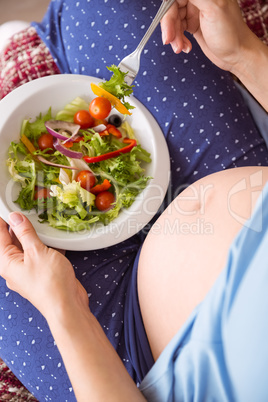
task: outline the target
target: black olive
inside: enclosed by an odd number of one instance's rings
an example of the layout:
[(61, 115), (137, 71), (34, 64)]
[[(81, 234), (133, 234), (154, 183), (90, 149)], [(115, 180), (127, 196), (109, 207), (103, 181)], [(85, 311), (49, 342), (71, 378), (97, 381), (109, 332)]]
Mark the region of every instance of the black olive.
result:
[(108, 123), (114, 125), (116, 127), (120, 127), (122, 123), (122, 120), (120, 116), (115, 114), (111, 115), (108, 119)]

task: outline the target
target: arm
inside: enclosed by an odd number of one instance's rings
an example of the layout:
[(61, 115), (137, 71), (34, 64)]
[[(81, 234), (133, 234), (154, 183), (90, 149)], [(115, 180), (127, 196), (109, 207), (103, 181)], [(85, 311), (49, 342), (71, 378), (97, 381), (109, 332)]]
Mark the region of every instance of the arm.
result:
[[(88, 395), (92, 401), (135, 401), (144, 400), (142, 395), (128, 374), (120, 359), (88, 307), (88, 297), (85, 290), (75, 277), (72, 265), (62, 254), (46, 246), (40, 241), (31, 224), (22, 214), (13, 213), (10, 217), (10, 223), (13, 234), (8, 232), (7, 226), (0, 218), (0, 274), (6, 279), (8, 287), (17, 292), (30, 301), (46, 318), (63, 359), (64, 363), (77, 398), (79, 402), (88, 401)], [(23, 218), (19, 224), (18, 217)]]
[(268, 111), (268, 82), (267, 78), (268, 64), (268, 49), (247, 26), (243, 19), (237, 2), (230, 0), (224, 0), (220, 3), (213, 0), (191, 0), (185, 4), (185, 0), (177, 0), (163, 19), (161, 23), (163, 38), (163, 42), (166, 44), (170, 43), (176, 53), (183, 51), (187, 52), (191, 50), (191, 45), (189, 39), (185, 37), (184, 32), (187, 31), (192, 33), (204, 52), (211, 61), (219, 67), (229, 71), (236, 75), (263, 107)]
[(90, 395), (90, 401), (113, 401), (117, 402), (134, 401), (144, 401), (144, 398), (127, 372), (116, 352), (108, 340), (98, 322), (88, 309), (80, 309), (76, 306), (62, 310), (60, 314), (49, 319), (49, 325), (64, 362), (66, 368), (74, 389), (76, 397), (79, 402), (88, 402)]

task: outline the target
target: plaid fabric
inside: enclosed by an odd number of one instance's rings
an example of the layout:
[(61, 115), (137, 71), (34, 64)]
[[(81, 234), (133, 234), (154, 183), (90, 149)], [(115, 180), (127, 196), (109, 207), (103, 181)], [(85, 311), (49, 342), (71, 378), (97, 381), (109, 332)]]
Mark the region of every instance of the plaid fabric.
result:
[(59, 74), (60, 72), (53, 59), (48, 49), (39, 37), (33, 27), (29, 27), (12, 36), (4, 49), (0, 54), (0, 99), (19, 86), (32, 80), (49, 75)]
[(268, 46), (268, 0), (237, 0), (241, 10), (244, 19), (247, 24), (252, 31)]

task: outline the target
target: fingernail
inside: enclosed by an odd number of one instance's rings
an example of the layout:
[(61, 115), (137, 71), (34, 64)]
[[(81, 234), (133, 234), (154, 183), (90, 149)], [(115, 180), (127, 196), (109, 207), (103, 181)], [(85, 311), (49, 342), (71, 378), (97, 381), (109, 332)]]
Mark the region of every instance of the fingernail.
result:
[(181, 50), (185, 53), (188, 54), (189, 53), (191, 49), (190, 50), (190, 46), (185, 45), (183, 49)]
[(172, 49), (175, 54), (178, 54), (180, 52), (181, 48), (179, 48), (176, 44), (172, 44)]
[(23, 216), (21, 214), (14, 212), (9, 215), (9, 221), (12, 226), (17, 226), (23, 222)]

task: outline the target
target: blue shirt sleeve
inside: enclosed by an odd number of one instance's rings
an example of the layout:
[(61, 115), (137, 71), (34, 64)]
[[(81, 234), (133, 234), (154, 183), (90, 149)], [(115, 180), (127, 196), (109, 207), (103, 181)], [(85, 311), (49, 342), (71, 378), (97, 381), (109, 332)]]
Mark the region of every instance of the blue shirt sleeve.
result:
[(237, 401), (267, 401), (268, 395), (268, 384), (267, 380), (268, 366), (268, 288), (268, 187), (267, 183), (265, 190), (259, 199), (259, 202), (253, 217), (234, 242), (231, 249), (227, 269), (227, 281), (225, 303), (223, 313), (223, 335), (226, 364), (231, 378)]
[(62, 28), (64, 25), (64, 18), (62, 21), (62, 16), (64, 4), (61, 0), (53, 0), (50, 4), (44, 17), (41, 23), (33, 22), (31, 24), (36, 30), (38, 34), (49, 49), (50, 52), (61, 73), (71, 73), (68, 60), (66, 55), (64, 39), (62, 33)]

